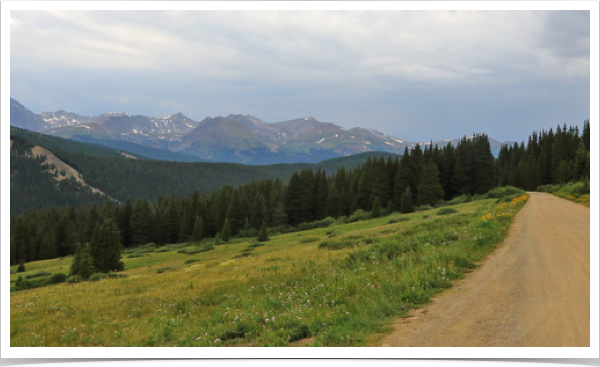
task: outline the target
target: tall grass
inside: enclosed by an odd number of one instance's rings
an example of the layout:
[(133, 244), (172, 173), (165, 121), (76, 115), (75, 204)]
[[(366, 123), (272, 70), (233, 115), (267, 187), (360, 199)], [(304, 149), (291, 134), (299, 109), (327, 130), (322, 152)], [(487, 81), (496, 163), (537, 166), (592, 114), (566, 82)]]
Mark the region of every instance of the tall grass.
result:
[[(337, 237), (328, 240), (325, 228), (276, 236), (262, 246), (251, 246), (253, 256), (232, 259), (250, 247), (248, 243), (221, 245), (211, 251), (192, 255), (194, 263), (188, 263), (191, 256), (175, 252), (153, 253), (151, 257), (125, 259), (127, 278), (59, 285), (11, 294), (11, 346), (290, 346), (292, 342), (312, 336), (312, 346), (364, 346), (374, 333), (381, 332), (391, 317), (404, 316), (411, 309), (427, 303), (433, 295), (450, 286), (472, 268), (504, 238), (513, 217), (526, 200), (525, 195), (506, 203), (496, 204), (494, 199), (475, 201), (453, 206), (460, 213), (423, 221), (423, 213), (409, 215), (410, 221), (388, 224), (389, 218), (380, 218), (336, 226)], [(328, 241), (354, 242), (357, 246), (320, 249), (314, 238), (324, 238)], [(424, 213), (435, 216), (434, 208)], [(168, 267), (169, 271), (157, 271)]]

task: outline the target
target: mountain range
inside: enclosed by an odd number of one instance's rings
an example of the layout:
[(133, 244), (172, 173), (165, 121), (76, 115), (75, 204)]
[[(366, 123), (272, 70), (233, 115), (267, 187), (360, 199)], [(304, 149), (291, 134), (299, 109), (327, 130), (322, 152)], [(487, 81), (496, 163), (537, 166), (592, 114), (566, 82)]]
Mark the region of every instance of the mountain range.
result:
[[(357, 127), (348, 130), (333, 123), (319, 121), (312, 116), (274, 123), (269, 123), (251, 115), (231, 114), (225, 117), (206, 118), (198, 122), (178, 113), (159, 118), (128, 114), (123, 112), (112, 112), (90, 117), (64, 111), (33, 113), (11, 97), (11, 125), (54, 136), (95, 143), (140, 154), (156, 153), (160, 151), (171, 152), (169, 159), (187, 161), (222, 162), (254, 164), (294, 163), (298, 162), (315, 163), (326, 159), (347, 156), (370, 151), (382, 151), (399, 154), (407, 147), (412, 150), (418, 142), (409, 142), (375, 130)], [(418, 144), (424, 145), (433, 144), (441, 147), (449, 143), (456, 145), (461, 138), (455, 138)], [(511, 144), (489, 138), (492, 153), (497, 154), (502, 144)]]

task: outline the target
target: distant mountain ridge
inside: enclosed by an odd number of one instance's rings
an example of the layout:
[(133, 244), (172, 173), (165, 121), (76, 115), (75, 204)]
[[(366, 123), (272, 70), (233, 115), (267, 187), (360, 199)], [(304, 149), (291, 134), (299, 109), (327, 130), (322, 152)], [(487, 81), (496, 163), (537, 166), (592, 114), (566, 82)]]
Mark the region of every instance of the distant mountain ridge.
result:
[[(11, 125), (55, 136), (83, 141), (94, 141), (100, 143), (110, 141), (124, 141), (176, 153), (194, 160), (251, 164), (295, 163), (299, 162), (314, 163), (327, 159), (358, 154), (371, 151), (384, 151), (401, 155), (406, 148), (412, 149), (418, 144), (426, 146), (432, 143), (441, 147), (450, 144), (456, 145), (461, 139), (457, 138), (421, 143), (406, 141), (375, 130), (357, 127), (348, 130), (331, 122), (322, 122), (312, 117), (307, 117), (273, 123), (269, 123), (251, 115), (231, 114), (225, 117), (206, 118), (198, 122), (178, 113), (159, 118), (128, 114), (123, 112), (107, 113), (91, 117), (63, 111), (46, 112), (36, 115), (11, 98)], [(497, 155), (502, 144), (509, 144), (489, 138), (493, 155)]]

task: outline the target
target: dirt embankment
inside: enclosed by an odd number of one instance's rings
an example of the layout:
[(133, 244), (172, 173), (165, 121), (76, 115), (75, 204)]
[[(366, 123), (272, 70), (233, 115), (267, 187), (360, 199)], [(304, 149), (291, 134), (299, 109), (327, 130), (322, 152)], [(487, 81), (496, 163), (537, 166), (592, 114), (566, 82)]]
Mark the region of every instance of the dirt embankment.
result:
[(516, 216), (507, 239), (478, 269), (456, 284), (454, 288), (435, 297), (431, 305), (423, 309), (414, 311), (411, 318), (396, 320), (393, 325), (396, 330), (384, 339), (381, 346), (388, 347), (501, 347), (590, 347), (590, 209), (546, 193), (531, 193), (530, 200)]

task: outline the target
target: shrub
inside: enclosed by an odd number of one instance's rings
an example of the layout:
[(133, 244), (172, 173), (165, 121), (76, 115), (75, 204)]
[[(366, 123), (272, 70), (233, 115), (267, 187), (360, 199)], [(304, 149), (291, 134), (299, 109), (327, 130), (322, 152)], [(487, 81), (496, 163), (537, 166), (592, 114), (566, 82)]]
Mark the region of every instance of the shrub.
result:
[(32, 278), (44, 276), (51, 275), (51, 273), (41, 270), (34, 274), (30, 274), (25, 276), (25, 279), (30, 279)]
[(26, 271), (25, 265), (24, 265), (25, 263), (23, 259), (21, 259), (18, 266), (17, 271), (17, 273), (21, 273)]
[(163, 246), (161, 247), (160, 247), (154, 250), (154, 252), (159, 253), (164, 252), (168, 252), (172, 250), (167, 246)]
[(492, 198), (501, 198), (505, 196), (525, 193), (525, 191), (519, 188), (518, 188), (511, 186), (507, 186), (505, 187), (497, 187), (493, 189), (492, 189), (487, 193), (485, 197), (489, 199)]
[(449, 214), (458, 213), (458, 211), (457, 210), (453, 208), (450, 208), (446, 207), (448, 208), (443, 208), (439, 210), (438, 209), (437, 215), (445, 215)]
[(367, 220), (371, 218), (371, 214), (361, 209), (358, 209), (352, 214), (348, 220), (349, 223), (357, 222), (358, 221)]
[(133, 253), (127, 256), (127, 258), (138, 258), (150, 256), (145, 253), (139, 253), (135, 252), (137, 253)]
[(191, 260), (187, 260), (186, 259), (185, 264), (188, 264), (196, 262), (201, 261), (200, 259), (189, 259)]
[(211, 244), (206, 244), (202, 246), (197, 246), (187, 247), (181, 250), (177, 251), (177, 253), (182, 253), (190, 255), (197, 254), (197, 253), (206, 252), (214, 249), (214, 246)]
[(66, 274), (62, 273), (56, 273), (51, 277), (49, 282), (52, 284), (56, 284), (60, 283), (65, 282), (67, 278)]
[(174, 270), (173, 268), (169, 266), (164, 266), (166, 267), (161, 267), (157, 269), (156, 273), (159, 274), (170, 271)]
[(428, 219), (429, 217), (429, 215), (425, 215), (424, 214), (423, 219)]
[(94, 281), (98, 281), (109, 278), (108, 277), (108, 275), (103, 273), (95, 273), (90, 276), (89, 281), (96, 282)]
[(388, 224), (391, 224), (401, 222), (408, 221), (411, 219), (407, 217), (399, 217), (397, 218), (391, 218), (388, 222)]
[(433, 209), (431, 205), (427, 204), (423, 205), (421, 205), (414, 208), (414, 211), (423, 211)]
[(83, 281), (82, 277), (79, 275), (72, 275), (67, 278), (67, 282), (70, 284), (77, 283)]
[(243, 252), (240, 254), (235, 256), (234, 259), (247, 257), (251, 255), (251, 252)]

